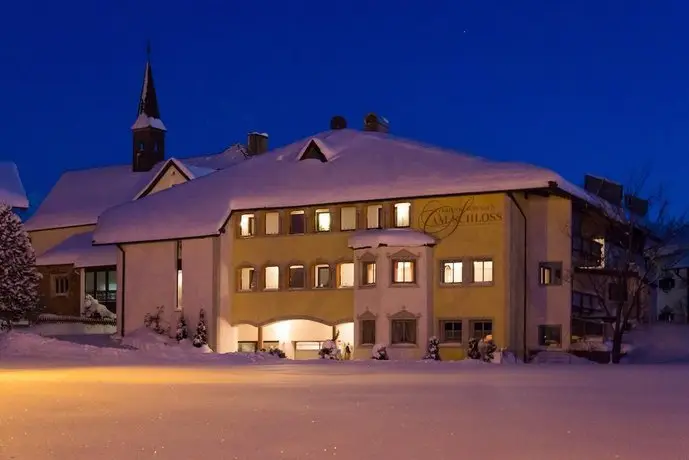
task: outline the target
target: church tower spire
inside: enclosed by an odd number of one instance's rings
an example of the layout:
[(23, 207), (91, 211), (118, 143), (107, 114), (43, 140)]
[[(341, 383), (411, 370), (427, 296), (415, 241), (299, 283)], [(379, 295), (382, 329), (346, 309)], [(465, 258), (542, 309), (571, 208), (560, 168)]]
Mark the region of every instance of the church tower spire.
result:
[(149, 171), (157, 163), (165, 159), (165, 151), (164, 144), (166, 129), (161, 119), (153, 77), (150, 55), (150, 42), (147, 46), (147, 58), (136, 120), (131, 128), (133, 133), (133, 152), (132, 169), (136, 172)]

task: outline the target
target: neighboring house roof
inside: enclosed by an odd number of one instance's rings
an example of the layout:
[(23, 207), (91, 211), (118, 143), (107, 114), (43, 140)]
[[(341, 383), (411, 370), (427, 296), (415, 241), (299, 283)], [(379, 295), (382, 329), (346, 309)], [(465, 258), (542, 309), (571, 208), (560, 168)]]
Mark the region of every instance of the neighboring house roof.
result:
[(11, 162), (0, 162), (0, 202), (5, 203), (14, 208), (18, 208), (27, 209), (30, 205), (24, 188), (19, 175), (18, 169), (15, 163)]
[(155, 165), (151, 171), (143, 172), (133, 172), (130, 164), (64, 172), (38, 209), (25, 224), (26, 231), (32, 231), (95, 224), (100, 214), (111, 207), (133, 200), (154, 181), (167, 164), (172, 161), (190, 178), (199, 177), (236, 164), (246, 158), (245, 150), (239, 145), (233, 145), (221, 153), (181, 159), (170, 159)]
[[(100, 216), (94, 238), (95, 244), (106, 244), (188, 238), (219, 234), (232, 211), (250, 209), (277, 208), (386, 199), (556, 187), (565, 192), (596, 203), (600, 200), (549, 170), (526, 164), (499, 162), (431, 146), (381, 133), (345, 129), (323, 132), (216, 173), (111, 209)], [(310, 159), (300, 162), (302, 155)]]
[(92, 246), (92, 240), (93, 236), (92, 232), (87, 232), (74, 235), (68, 238), (39, 256), (36, 261), (36, 266), (42, 266), (72, 264), (77, 268), (116, 265), (117, 255), (117, 250), (115, 246)]

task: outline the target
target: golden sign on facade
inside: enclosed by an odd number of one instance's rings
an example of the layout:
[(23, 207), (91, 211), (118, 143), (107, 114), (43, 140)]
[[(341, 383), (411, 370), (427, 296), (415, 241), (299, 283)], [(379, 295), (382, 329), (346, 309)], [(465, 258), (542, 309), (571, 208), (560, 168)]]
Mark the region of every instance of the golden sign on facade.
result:
[(493, 224), (503, 221), (503, 215), (493, 204), (475, 204), (474, 197), (469, 197), (464, 203), (459, 206), (450, 206), (436, 200), (432, 201), (425, 205), (421, 212), (419, 219), (419, 227), (425, 232), (439, 239), (445, 238), (450, 235), (460, 226)]

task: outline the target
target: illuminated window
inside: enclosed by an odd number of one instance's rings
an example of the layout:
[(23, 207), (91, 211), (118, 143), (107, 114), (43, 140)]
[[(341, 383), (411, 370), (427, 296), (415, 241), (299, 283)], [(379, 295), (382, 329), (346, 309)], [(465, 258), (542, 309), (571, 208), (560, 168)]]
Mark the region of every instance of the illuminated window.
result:
[(265, 235), (275, 235), (279, 234), (280, 228), (280, 214), (277, 212), (267, 212), (265, 215)]
[(460, 261), (449, 261), (443, 263), (442, 269), (443, 271), (442, 275), (442, 279), (444, 284), (457, 284), (462, 282), (462, 277), (463, 263)]
[(393, 261), (393, 283), (397, 283), (401, 284), (408, 283), (415, 283), (415, 261)]
[(250, 267), (245, 267), (240, 269), (239, 286), (239, 291), (251, 291), (255, 289), (255, 272), (254, 268)]
[(382, 228), (382, 205), (372, 205), (367, 207), (367, 229), (375, 229)]
[(243, 214), (240, 218), (240, 236), (246, 237), (255, 235), (255, 218), (254, 214)]
[(291, 211), (290, 214), (290, 234), (301, 234), (305, 233), (306, 228), (305, 227), (305, 215), (304, 211)]
[(305, 269), (303, 265), (293, 265), (289, 267), (289, 288), (293, 289), (298, 288), (305, 288)]
[(371, 285), (375, 285), (376, 281), (376, 262), (364, 262), (362, 265), (362, 285), (370, 286)]
[(541, 262), (539, 265), (539, 284), (544, 285), (562, 285), (562, 262)]
[(319, 232), (329, 232), (331, 229), (331, 215), (329, 209), (320, 209), (316, 211), (316, 230)]
[(394, 205), (395, 219), (395, 227), (409, 227), (411, 218), (410, 211), (411, 203), (397, 203)]
[(478, 260), (473, 262), (473, 283), (489, 283), (493, 282), (493, 260)]
[(177, 240), (176, 253), (176, 257), (177, 261), (176, 265), (177, 269), (177, 275), (176, 280), (177, 284), (176, 291), (176, 309), (181, 310), (183, 306), (182, 300), (183, 298), (183, 282), (182, 259), (182, 242)]
[(354, 287), (354, 263), (342, 263), (338, 265), (338, 287), (342, 288), (347, 287)]
[(331, 278), (329, 265), (325, 264), (315, 265), (315, 278), (314, 287), (319, 288), (323, 288), (330, 287), (330, 278)]
[(269, 266), (265, 267), (264, 274), (264, 290), (275, 290), (279, 289), (279, 266)]
[(342, 207), (341, 210), (341, 219), (340, 226), (342, 231), (355, 230), (357, 226), (357, 207)]

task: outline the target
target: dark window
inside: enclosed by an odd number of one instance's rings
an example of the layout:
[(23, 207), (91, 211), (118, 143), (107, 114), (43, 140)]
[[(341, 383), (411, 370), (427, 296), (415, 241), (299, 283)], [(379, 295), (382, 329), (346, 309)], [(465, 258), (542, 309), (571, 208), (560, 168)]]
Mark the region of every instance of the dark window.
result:
[(376, 336), (376, 320), (361, 320), (361, 344), (375, 344)]
[(561, 347), (561, 339), (562, 329), (561, 325), (539, 325), (538, 328), (539, 342), (539, 346), (548, 346)]
[(177, 261), (177, 271), (182, 270), (182, 242), (178, 240), (177, 245), (176, 255)]
[(462, 324), (461, 320), (445, 320), (440, 322), (441, 340), (443, 342), (447, 342), (462, 343)]
[(63, 296), (68, 295), (69, 291), (69, 279), (68, 275), (53, 275), (53, 295), (58, 296)]
[(612, 301), (621, 302), (627, 301), (628, 297), (628, 292), (624, 284), (620, 283), (612, 283), (608, 285), (608, 300)]
[(492, 335), (492, 321), (488, 320), (481, 320), (477, 321), (472, 321), (472, 330), (473, 338), (479, 339), (483, 339), (488, 335)]
[(305, 271), (304, 266), (300, 265), (294, 265), (289, 267), (289, 288), (305, 288)]
[(542, 285), (562, 285), (562, 262), (541, 262), (539, 265), (539, 283)]
[(330, 287), (331, 283), (331, 273), (330, 266), (325, 264), (321, 265), (317, 265), (315, 268), (315, 287), (319, 288), (323, 288)]
[(304, 211), (295, 211), (290, 214), (290, 234), (301, 234), (305, 233), (305, 216)]
[(416, 344), (416, 327), (417, 321), (412, 319), (407, 320), (391, 320), (391, 344)]
[(364, 262), (362, 265), (362, 285), (368, 286), (376, 284), (376, 262)]
[(572, 291), (572, 313), (582, 315), (586, 315), (601, 310), (601, 305), (600, 301), (598, 297), (594, 295), (580, 292), (576, 291)]

